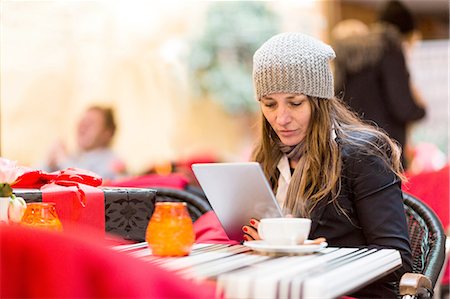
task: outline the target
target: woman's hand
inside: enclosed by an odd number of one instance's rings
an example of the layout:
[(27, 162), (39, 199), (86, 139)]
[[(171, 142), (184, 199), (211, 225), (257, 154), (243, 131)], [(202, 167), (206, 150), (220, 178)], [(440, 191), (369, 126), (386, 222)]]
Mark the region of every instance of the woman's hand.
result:
[[(244, 241), (259, 240), (261, 240), (260, 235), (259, 237), (258, 230), (259, 220), (252, 218), (249, 223), (249, 225), (246, 225), (242, 227), (242, 232), (243, 230), (244, 235), (243, 237)], [(310, 240), (308, 244), (321, 244), (322, 242), (326, 242), (326, 238), (322, 237), (321, 237), (311, 240)], [(292, 216), (288, 217), (292, 219)]]
[(326, 238), (322, 237), (320, 237), (315, 239), (314, 239), (309, 242), (308, 244), (321, 244), (322, 242), (326, 242)]
[(253, 218), (251, 220), (250, 218), (249, 225), (242, 226), (242, 230), (244, 234), (244, 241), (259, 240), (261, 239), (258, 233), (258, 229), (259, 221)]

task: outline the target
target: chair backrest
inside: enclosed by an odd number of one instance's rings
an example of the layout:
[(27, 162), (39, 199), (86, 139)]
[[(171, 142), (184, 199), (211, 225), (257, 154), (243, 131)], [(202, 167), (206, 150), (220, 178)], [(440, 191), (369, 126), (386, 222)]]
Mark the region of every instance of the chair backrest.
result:
[(206, 197), (201, 196), (192, 192), (170, 188), (152, 188), (156, 190), (156, 197), (155, 202), (165, 201), (182, 202), (186, 202), (188, 209), (193, 222), (197, 220), (200, 216), (207, 212), (212, 210), (212, 209)]
[(403, 194), (404, 206), (406, 214), (412, 253), (413, 263), (413, 272), (422, 274), (428, 277), (434, 287), (437, 281), (445, 260), (445, 245), (446, 237), (441, 222), (435, 213), (424, 203), (419, 199), (405, 192)]

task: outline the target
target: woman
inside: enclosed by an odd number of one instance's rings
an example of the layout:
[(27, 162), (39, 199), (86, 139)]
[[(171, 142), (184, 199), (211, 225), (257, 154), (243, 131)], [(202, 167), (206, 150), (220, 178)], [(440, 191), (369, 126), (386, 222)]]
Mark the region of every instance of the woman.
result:
[[(400, 160), (401, 152), (398, 146), (381, 131), (364, 123), (344, 106), (340, 100), (334, 97), (333, 79), (329, 63), (335, 56), (333, 49), (320, 41), (299, 33), (284, 33), (272, 37), (257, 50), (254, 56), (253, 78), (256, 96), (260, 104), (262, 113), (262, 134), (254, 152), (254, 160), (259, 162), (285, 212), (294, 216), (312, 218), (312, 224), (309, 239), (325, 237), (330, 246), (393, 248), (399, 250), (403, 261), (403, 267), (392, 274), (352, 295), (358, 297), (395, 297), (395, 289), (390, 282), (399, 281), (402, 274), (411, 270), (411, 255), (401, 189), (402, 170)], [(243, 227), (246, 240), (259, 239), (257, 219), (251, 219), (249, 225)]]

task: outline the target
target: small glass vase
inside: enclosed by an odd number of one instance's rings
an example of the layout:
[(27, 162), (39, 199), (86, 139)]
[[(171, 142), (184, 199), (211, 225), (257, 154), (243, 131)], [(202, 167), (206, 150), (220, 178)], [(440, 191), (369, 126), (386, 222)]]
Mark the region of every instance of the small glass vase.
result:
[(8, 211), (10, 202), (10, 198), (8, 197), (0, 197), (0, 223), (9, 223), (8, 215)]
[(157, 202), (155, 205), (155, 209), (147, 227), (146, 234), (146, 240), (151, 250), (153, 255), (164, 256), (184, 256), (189, 254), (195, 241), (195, 235), (192, 221), (185, 202)]
[(63, 231), (63, 227), (60, 221), (55, 208), (56, 204), (48, 202), (40, 202), (38, 203), (28, 203), (24, 214), (21, 220), (21, 225), (27, 226), (35, 228), (39, 228), (57, 231)]

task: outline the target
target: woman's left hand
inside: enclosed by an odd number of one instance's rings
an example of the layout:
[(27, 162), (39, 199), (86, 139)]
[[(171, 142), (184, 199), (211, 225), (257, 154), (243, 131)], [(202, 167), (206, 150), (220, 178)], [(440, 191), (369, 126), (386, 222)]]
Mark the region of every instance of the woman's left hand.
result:
[(253, 218), (249, 221), (249, 225), (246, 225), (242, 227), (242, 230), (244, 234), (244, 241), (259, 240), (261, 239), (258, 233), (258, 229), (259, 221)]

